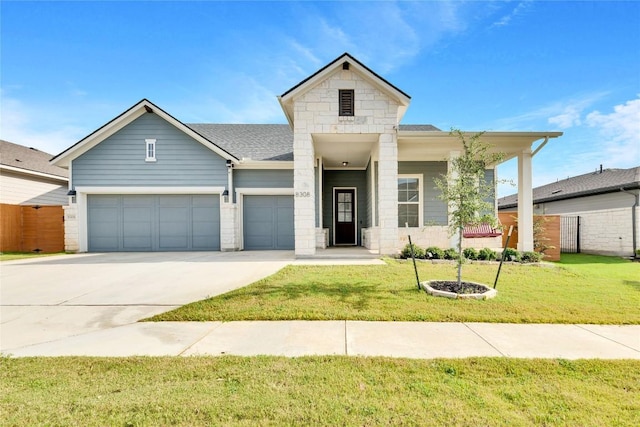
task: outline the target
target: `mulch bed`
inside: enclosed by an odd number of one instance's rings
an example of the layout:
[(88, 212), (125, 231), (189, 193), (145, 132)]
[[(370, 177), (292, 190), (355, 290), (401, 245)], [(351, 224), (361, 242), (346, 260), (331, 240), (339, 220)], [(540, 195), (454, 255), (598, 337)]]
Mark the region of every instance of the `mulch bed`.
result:
[(458, 294), (471, 294), (482, 293), (486, 292), (489, 288), (473, 283), (463, 281), (459, 286), (457, 281), (432, 281), (428, 284), (431, 288), (442, 291), (446, 291)]

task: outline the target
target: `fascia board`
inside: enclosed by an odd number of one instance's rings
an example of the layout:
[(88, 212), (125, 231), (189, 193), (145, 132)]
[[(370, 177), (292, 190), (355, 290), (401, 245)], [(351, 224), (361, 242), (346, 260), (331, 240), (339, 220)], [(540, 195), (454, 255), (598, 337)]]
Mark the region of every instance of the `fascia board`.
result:
[(281, 104), (304, 94), (310, 90), (339, 68), (344, 61), (349, 62), (350, 66), (356, 69), (361, 76), (370, 83), (380, 89), (388, 95), (398, 101), (402, 106), (408, 106), (410, 102), (410, 97), (393, 87), (386, 81), (362, 65), (354, 58), (348, 55), (343, 55), (308, 79), (281, 97)]
[(157, 115), (186, 134), (225, 159), (237, 162), (240, 160), (228, 153), (149, 101), (145, 99), (89, 135), (51, 160), (50, 164), (68, 168), (71, 161), (93, 148), (105, 139), (112, 135), (137, 119), (147, 112), (147, 108), (151, 109), (152, 113)]
[(64, 182), (68, 182), (70, 180), (66, 177), (34, 171), (15, 167), (6, 165), (0, 165), (0, 170), (5, 170), (15, 172), (22, 174), (50, 179), (52, 180), (56, 180)]
[(95, 131), (49, 161), (56, 166), (68, 168), (71, 161), (88, 151), (113, 134), (138, 118), (145, 113), (144, 105), (140, 104), (126, 112)]
[(294, 168), (294, 161), (259, 161), (243, 160), (234, 166), (234, 169), (260, 169), (264, 170), (273, 169), (281, 170), (292, 169)]

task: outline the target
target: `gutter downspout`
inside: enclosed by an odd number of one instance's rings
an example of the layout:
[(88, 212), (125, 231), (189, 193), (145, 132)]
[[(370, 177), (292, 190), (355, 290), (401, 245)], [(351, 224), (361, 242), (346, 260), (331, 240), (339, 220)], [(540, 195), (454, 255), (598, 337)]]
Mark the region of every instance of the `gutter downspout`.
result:
[(547, 135), (544, 140), (532, 153), (531, 157), (534, 157), (548, 142), (549, 138)]
[(635, 198), (635, 202), (632, 208), (632, 234), (633, 258), (637, 258), (637, 242), (636, 233), (637, 229), (636, 212), (637, 209), (640, 204), (640, 193), (633, 193), (624, 189), (622, 186), (619, 191), (629, 194)]

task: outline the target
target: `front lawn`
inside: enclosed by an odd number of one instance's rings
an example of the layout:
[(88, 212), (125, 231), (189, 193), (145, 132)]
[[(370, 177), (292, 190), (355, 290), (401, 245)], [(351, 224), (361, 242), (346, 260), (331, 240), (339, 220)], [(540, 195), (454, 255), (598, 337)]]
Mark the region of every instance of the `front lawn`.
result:
[(65, 254), (63, 253), (45, 253), (23, 252), (0, 252), (0, 261), (8, 261), (24, 259), (29, 259), (34, 258), (52, 256)]
[[(583, 255), (563, 255), (562, 262), (545, 265), (504, 265), (498, 285), (498, 297), (487, 301), (453, 300), (428, 296), (417, 288), (411, 260), (388, 260), (386, 266), (288, 266), (274, 275), (248, 286), (217, 297), (193, 303), (149, 319), (153, 321), (322, 320), (412, 321), (528, 323), (640, 324), (640, 264), (618, 258)], [(493, 284), (498, 264), (471, 264), (463, 266), (463, 279)], [(455, 265), (418, 262), (420, 280), (455, 278)]]
[(54, 358), (0, 359), (0, 426), (45, 425), (122, 426), (165, 425), (188, 426), (211, 425), (237, 426), (326, 425), (372, 426), (377, 425), (456, 426), (635, 426), (640, 425), (640, 361), (564, 360), (531, 360), (496, 358), (451, 360), (422, 360), (338, 357), (307, 357), (301, 358), (261, 357), (225, 357), (154, 358)]

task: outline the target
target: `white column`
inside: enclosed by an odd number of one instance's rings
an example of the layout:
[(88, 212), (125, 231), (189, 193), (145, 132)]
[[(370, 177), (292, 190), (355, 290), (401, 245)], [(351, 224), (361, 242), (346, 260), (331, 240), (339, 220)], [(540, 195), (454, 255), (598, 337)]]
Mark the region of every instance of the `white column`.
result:
[(308, 132), (296, 130), (294, 133), (294, 213), (295, 251), (295, 256), (310, 256), (314, 255), (316, 251), (315, 216), (314, 152), (312, 138)]
[(397, 140), (395, 133), (386, 133), (379, 136), (379, 156), (378, 167), (379, 171), (378, 180), (378, 202), (379, 224), (379, 250), (380, 254), (395, 254), (398, 250), (399, 243), (398, 236), (397, 179), (398, 181)]
[(520, 251), (533, 251), (533, 206), (532, 183), (532, 155), (530, 147), (518, 155), (518, 242), (517, 249)]

